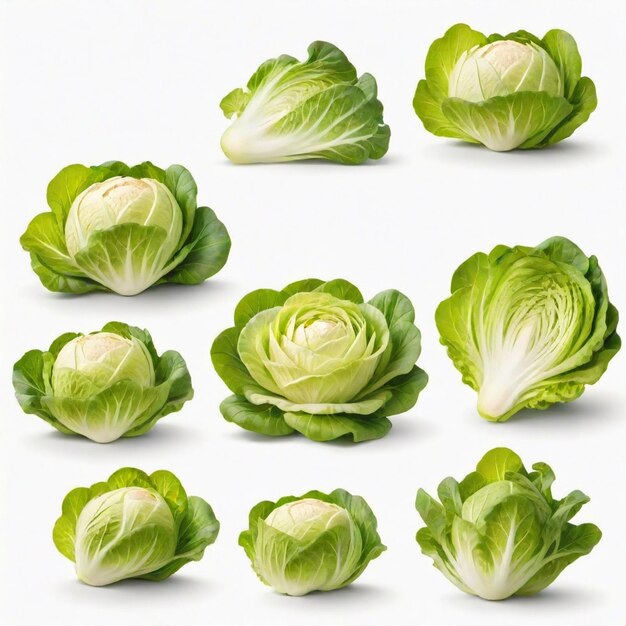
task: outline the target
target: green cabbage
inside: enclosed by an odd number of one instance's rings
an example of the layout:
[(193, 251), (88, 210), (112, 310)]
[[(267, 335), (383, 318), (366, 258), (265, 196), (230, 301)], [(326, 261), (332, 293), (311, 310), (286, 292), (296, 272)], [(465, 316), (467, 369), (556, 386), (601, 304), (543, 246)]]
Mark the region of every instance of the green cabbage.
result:
[(54, 526), (53, 540), (60, 553), (75, 563), (77, 577), (84, 583), (95, 586), (103, 586), (128, 578), (141, 578), (156, 581), (168, 578), (188, 562), (201, 560), (206, 547), (214, 542), (219, 532), (219, 524), (209, 504), (199, 497), (187, 495), (180, 482), (172, 473), (161, 469), (149, 476), (139, 469), (127, 467), (116, 471), (107, 481), (96, 483), (90, 487), (79, 487), (69, 492), (63, 501), (62, 514)]
[(478, 411), (484, 418), (495, 421), (504, 421), (523, 408), (544, 409), (555, 403), (572, 401), (582, 394), (586, 385), (597, 382), (622, 344), (617, 333), (618, 312), (609, 300), (606, 282), (595, 256), (587, 257), (573, 242), (561, 237), (552, 237), (535, 248), (496, 246), (489, 254), (477, 253), (464, 262), (454, 273), (451, 288), (452, 295), (440, 304), (436, 312), (436, 322), (443, 343), (465, 382), (478, 392)]
[(181, 409), (184, 403), (194, 397), (191, 381), (185, 362), (179, 353), (169, 350), (159, 357), (147, 331), (118, 322), (110, 322), (100, 331), (86, 335), (66, 333), (57, 338), (47, 351), (33, 350), (28, 352), (14, 365), (13, 382), (18, 402), (26, 413), (37, 415), (62, 432), (68, 434), (79, 434), (99, 443), (107, 443), (122, 437), (138, 436), (150, 430), (159, 418)]
[(581, 76), (582, 63), (575, 40), (564, 30), (550, 30), (542, 40), (523, 30), (503, 36), (496, 34), (486, 36), (464, 24), (456, 24), (431, 45), (425, 63), (426, 78), (418, 83), (413, 102), (414, 109), (428, 131), (436, 135), (482, 144), (495, 151), (544, 147), (558, 142), (568, 137), (587, 120), (597, 106), (596, 89), (591, 79)]
[(298, 497), (290, 496), (282, 498), (278, 502), (263, 501), (250, 510), (249, 529), (240, 534), (239, 540), (260, 580), (282, 594), (301, 596), (316, 590), (329, 591), (346, 586), (360, 576), (370, 561), (378, 557), (386, 548), (382, 543), (376, 529), (377, 523), (375, 516), (364, 500), (338, 488), (329, 494), (313, 491)]
[(420, 334), (414, 323), (414, 309), (407, 297), (394, 290), (382, 292), (366, 303), (356, 287), (341, 279), (325, 282), (317, 278), (292, 283), (280, 291), (263, 289), (252, 292), (242, 299), (235, 309), (235, 325), (219, 335), (212, 346), (212, 360), (217, 372), (234, 394), (220, 405), (223, 416), (243, 428), (267, 435), (287, 435), (296, 431), (315, 441), (325, 441), (349, 434), (356, 442), (385, 436), (391, 426), (388, 416), (404, 412), (413, 407), (427, 380), (426, 373), (415, 365), (420, 352)]
[(24, 249), (30, 252), (32, 266), (44, 286), (53, 292), (84, 293), (97, 290), (109, 290), (126, 296), (138, 294), (154, 284), (166, 283), (199, 284), (220, 270), (228, 258), (230, 241), (227, 231), (211, 209), (196, 205), (197, 186), (190, 173), (178, 164), (163, 170), (148, 162), (131, 167), (119, 162), (110, 162), (99, 166), (70, 165), (59, 172), (48, 185), (47, 198), (51, 211), (37, 215), (31, 222), (20, 240)]
[(237, 88), (224, 97), (220, 105), (226, 117), (236, 119), (222, 136), (221, 145), (224, 152), (231, 161), (238, 163), (273, 162), (315, 158), (326, 159), (348, 164), (357, 164), (369, 159), (379, 159), (387, 152), (391, 130), (383, 121), (383, 108), (377, 97), (376, 80), (369, 73), (358, 77), (355, 68), (338, 48), (329, 43), (318, 41), (308, 47), (309, 58), (303, 63), (287, 54), (264, 62), (251, 77), (245, 89)]
[(477, 465), (477, 469), (459, 483), (451, 476), (441, 482), (438, 489), (439, 503), (420, 488), (417, 494), (416, 507), (426, 526), (418, 531), (416, 538), (423, 553), (433, 559), (434, 566), (462, 591), (490, 600), (500, 600), (515, 595), (529, 595), (539, 592), (552, 583), (564, 568), (581, 556), (589, 553), (601, 538), (601, 532), (595, 525), (587, 523), (576, 526), (569, 522), (590, 498), (578, 490), (557, 501), (552, 495), (551, 488), (555, 475), (546, 463), (535, 463), (531, 472), (526, 470), (517, 454), (506, 448), (497, 448), (488, 452)]

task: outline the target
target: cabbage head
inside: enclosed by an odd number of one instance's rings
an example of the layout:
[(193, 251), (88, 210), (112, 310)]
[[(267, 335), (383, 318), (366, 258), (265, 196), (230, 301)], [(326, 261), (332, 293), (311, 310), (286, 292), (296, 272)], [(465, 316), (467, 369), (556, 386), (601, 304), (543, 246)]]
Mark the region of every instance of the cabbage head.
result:
[(597, 382), (622, 344), (617, 333), (618, 312), (610, 302), (605, 278), (595, 256), (587, 257), (576, 244), (562, 237), (553, 237), (534, 247), (498, 245), (488, 254), (480, 252), (467, 259), (454, 273), (451, 286), (451, 296), (440, 304), (436, 312), (436, 321), (442, 342), (465, 382), (478, 392), (478, 412), (490, 421), (505, 421), (523, 408), (544, 409), (556, 403), (572, 401), (582, 395), (586, 385)]
[(373, 76), (365, 74), (358, 78), (356, 70), (341, 50), (328, 42), (316, 41), (308, 47), (308, 60), (301, 62), (291, 56), (285, 55), (263, 62), (250, 79), (245, 89), (237, 88), (224, 97), (220, 105), (226, 117), (234, 120), (222, 136), (221, 145), (226, 156), (235, 163), (279, 162), (306, 159), (325, 159), (347, 164), (357, 164), (369, 159), (379, 159), (387, 152), (391, 131), (383, 121), (383, 106), (377, 98), (377, 85)]
[(140, 435), (151, 429), (159, 418), (181, 409), (184, 403), (193, 397), (191, 379), (184, 360), (178, 352), (168, 351), (159, 356), (147, 331), (118, 322), (110, 322), (100, 331), (88, 334), (66, 333), (57, 338), (47, 351), (33, 350), (28, 352), (14, 365), (13, 382), (17, 399), (24, 412), (38, 416), (63, 433), (81, 435), (99, 443), (107, 443), (122, 437), (132, 437)]
[(31, 222), (20, 240), (23, 248), (30, 253), (32, 267), (44, 286), (52, 291), (80, 294), (98, 290), (112, 291), (125, 296), (135, 295), (155, 284), (168, 283), (199, 284), (220, 270), (226, 262), (230, 248), (230, 239), (224, 226), (209, 207), (198, 207), (196, 203), (197, 187), (190, 173), (181, 165), (173, 165), (164, 170), (148, 162), (131, 167), (119, 162), (110, 162), (99, 166), (70, 165), (61, 170), (48, 185), (47, 198), (51, 211), (39, 214)]
[(292, 496), (284, 497), (276, 502), (264, 501), (252, 508), (249, 517), (249, 529), (240, 534), (239, 543), (244, 549), (259, 579), (280, 593), (299, 597), (313, 591), (328, 591), (345, 587), (361, 575), (368, 564), (386, 549), (377, 532), (377, 521), (372, 511), (363, 498), (354, 496), (339, 488), (328, 494), (313, 490), (299, 497)]
[(590, 499), (580, 491), (573, 491), (562, 499), (555, 499), (550, 488), (556, 476), (546, 463), (535, 463), (530, 472), (525, 469), (519, 456), (507, 448), (495, 448), (486, 453), (473, 472), (459, 482), (448, 476), (438, 487), (439, 502), (421, 489), (417, 492), (416, 507), (426, 526), (418, 531), (416, 539), (423, 553), (433, 559), (434, 566), (462, 591), (489, 600), (501, 600), (511, 596), (535, 594), (550, 585), (565, 568), (581, 556), (588, 554), (601, 538), (601, 531), (592, 523), (576, 525), (569, 522)]
[(414, 324), (414, 309), (407, 297), (395, 290), (384, 291), (365, 303), (359, 289), (343, 279), (328, 281), (306, 279), (289, 285), (280, 291), (261, 289), (248, 294), (236, 306), (234, 318), (235, 326), (219, 334), (212, 347), (212, 358), (215, 369), (234, 394), (221, 404), (221, 412), (225, 419), (249, 430), (266, 435), (280, 436), (298, 432), (315, 441), (325, 441), (350, 435), (356, 442), (383, 437), (392, 425), (386, 417), (404, 412), (413, 407), (427, 380), (426, 373), (414, 364), (420, 353), (420, 333)]
[(503, 36), (496, 34), (487, 36), (463, 24), (456, 24), (430, 46), (425, 64), (426, 78), (418, 83), (413, 102), (414, 109), (428, 131), (436, 135), (482, 144), (494, 151), (506, 151), (514, 149), (541, 148), (558, 142), (568, 137), (587, 120), (597, 106), (596, 89), (591, 79), (581, 76), (582, 61), (576, 43), (570, 34), (562, 30), (551, 30), (541, 39), (523, 30)]
[(156, 581), (166, 579), (188, 562), (201, 560), (206, 547), (214, 542), (219, 532), (219, 524), (210, 505), (201, 498), (187, 495), (179, 480), (170, 471), (160, 470), (148, 475), (139, 469), (127, 467), (114, 472), (107, 481), (96, 483), (90, 487), (79, 487), (69, 492), (63, 501), (62, 514), (54, 526), (53, 540), (60, 553), (75, 563), (76, 574), (80, 581), (93, 586), (104, 586), (127, 578), (139, 578)]

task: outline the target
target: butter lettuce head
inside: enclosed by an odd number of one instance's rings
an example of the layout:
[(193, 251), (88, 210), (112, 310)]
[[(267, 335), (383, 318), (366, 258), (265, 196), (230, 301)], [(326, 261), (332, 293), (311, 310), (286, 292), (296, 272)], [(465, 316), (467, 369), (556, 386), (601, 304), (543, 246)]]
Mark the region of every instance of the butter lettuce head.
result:
[(226, 117), (234, 120), (221, 139), (222, 150), (230, 160), (237, 163), (274, 162), (308, 159), (326, 159), (348, 164), (357, 164), (369, 159), (379, 159), (387, 152), (390, 135), (389, 127), (383, 123), (383, 107), (377, 98), (376, 80), (369, 73), (358, 77), (355, 69), (341, 50), (328, 42), (316, 41), (308, 47), (308, 60), (301, 62), (287, 54), (264, 62), (251, 77), (245, 89), (237, 88), (224, 97), (220, 105)]
[(507, 448), (496, 448), (486, 453), (475, 470), (459, 482), (448, 476), (438, 487), (439, 502), (421, 489), (417, 493), (416, 507), (426, 526), (419, 530), (416, 537), (423, 553), (433, 559), (434, 566), (462, 591), (490, 600), (501, 600), (514, 595), (529, 595), (539, 592), (551, 584), (566, 567), (581, 556), (588, 554), (601, 538), (601, 531), (592, 523), (576, 525), (569, 522), (590, 499), (580, 491), (573, 491), (562, 499), (555, 499), (550, 488), (556, 476), (546, 463), (535, 463), (530, 472), (525, 469), (519, 456)]
[(385, 436), (391, 426), (388, 416), (404, 412), (413, 407), (427, 380), (426, 373), (415, 365), (420, 352), (420, 334), (414, 323), (414, 309), (407, 297), (395, 290), (384, 291), (365, 303), (357, 287), (341, 279), (326, 282), (318, 279), (309, 279), (290, 284), (281, 291), (265, 289), (254, 291), (243, 298), (235, 310), (235, 325), (219, 335), (212, 346), (212, 358), (215, 369), (234, 394), (222, 403), (221, 411), (225, 419), (246, 429), (267, 435), (287, 435), (297, 431), (313, 440), (324, 441), (348, 435), (356, 442)]
[(480, 252), (467, 259), (456, 271), (452, 279), (451, 296), (440, 304), (436, 312), (436, 321), (442, 343), (465, 382), (478, 392), (478, 411), (485, 419), (504, 422), (523, 408), (544, 409), (556, 403), (572, 401), (582, 395), (586, 385), (597, 382), (622, 344), (617, 333), (618, 312), (610, 302), (605, 278), (595, 256), (587, 257), (576, 244), (562, 237), (553, 237), (534, 247), (498, 245), (488, 254)]
[(589, 78), (581, 76), (582, 63), (575, 40), (568, 32), (552, 29), (541, 39), (525, 31), (519, 31), (503, 36), (496, 34), (487, 36), (463, 24), (456, 24), (431, 45), (425, 63), (426, 78), (418, 83), (413, 102), (414, 109), (428, 131), (436, 135), (482, 144), (495, 151), (546, 147), (568, 137), (587, 120), (597, 105), (595, 85)]
[(154, 284), (168, 283), (197, 284), (204, 281), (222, 268), (228, 257), (230, 241), (227, 231), (211, 209), (196, 205), (197, 186), (190, 173), (181, 165), (174, 165), (164, 170), (148, 162), (131, 167), (117, 161), (97, 166), (70, 165), (59, 172), (48, 186), (47, 198), (51, 211), (36, 215), (19, 241), (30, 254), (32, 266), (44, 286), (53, 292), (84, 293), (99, 290), (112, 291), (125, 296), (138, 294)]
[(13, 382), (17, 399), (24, 412), (38, 416), (63, 433), (81, 435), (100, 443), (107, 443), (122, 437), (138, 436), (150, 430), (161, 417), (181, 409), (184, 403), (194, 397), (190, 376), (182, 356), (174, 351), (168, 351), (159, 356), (147, 331), (118, 322), (109, 322), (102, 330), (87, 335), (66, 333), (57, 338), (47, 351), (33, 350), (28, 352), (14, 365)]
[(219, 530), (219, 524), (209, 504), (199, 497), (187, 495), (179, 480), (171, 472), (160, 470), (149, 475), (135, 468), (122, 468), (111, 475), (107, 481), (97, 483), (89, 487), (79, 487), (69, 492), (63, 501), (62, 514), (54, 526), (53, 539), (59, 552), (75, 563), (77, 577), (84, 583), (94, 586), (104, 586), (127, 578), (141, 578), (156, 581), (166, 579), (188, 562), (201, 560), (206, 547), (215, 541)]
[(314, 591), (329, 591), (346, 586), (360, 576), (370, 561), (376, 558), (386, 549), (377, 532), (377, 520), (365, 500), (338, 488), (329, 494), (313, 491), (299, 497), (291, 496), (285, 497), (276, 502), (262, 501), (250, 511), (249, 529), (240, 534), (239, 540), (260, 580), (282, 594), (301, 596)]

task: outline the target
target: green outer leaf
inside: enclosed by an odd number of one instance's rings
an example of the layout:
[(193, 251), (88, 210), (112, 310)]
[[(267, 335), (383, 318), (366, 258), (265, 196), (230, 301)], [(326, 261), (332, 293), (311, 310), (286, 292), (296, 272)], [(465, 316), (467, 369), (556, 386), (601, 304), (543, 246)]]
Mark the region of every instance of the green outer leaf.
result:
[(140, 577), (149, 580), (158, 581), (166, 579), (186, 564), (192, 561), (198, 561), (203, 557), (206, 547), (214, 543), (219, 533), (220, 525), (210, 505), (200, 497), (190, 495), (185, 513), (180, 523), (178, 540), (175, 559), (158, 570)]
[(182, 212), (183, 218), (183, 226), (179, 241), (179, 246), (182, 246), (189, 236), (193, 228), (197, 212), (197, 186), (195, 181), (190, 172), (184, 167), (180, 165), (171, 165), (165, 172), (164, 183), (173, 194)]
[(30, 252), (31, 266), (33, 270), (39, 278), (44, 287), (51, 291), (55, 292), (81, 294), (97, 291), (106, 291), (107, 288), (90, 279), (67, 275), (59, 273), (47, 266), (39, 256)]
[(96, 483), (89, 488), (79, 487), (69, 492), (63, 501), (61, 516), (54, 525), (53, 540), (58, 550), (70, 560), (75, 561), (74, 544), (76, 523), (81, 512), (90, 500), (102, 494), (119, 488), (135, 486), (155, 490), (163, 497), (172, 512), (177, 526), (178, 538), (175, 558), (162, 568), (140, 577), (151, 580), (162, 580), (170, 576), (188, 562), (200, 560), (206, 547), (215, 541), (219, 531), (219, 524), (210, 505), (197, 496), (187, 496), (182, 485), (176, 476), (167, 470), (158, 470), (149, 476), (141, 470), (129, 466), (115, 471), (106, 482)]
[(84, 278), (83, 272), (77, 267), (67, 250), (64, 234), (60, 226), (56, 215), (49, 212), (39, 214), (30, 222), (25, 232), (20, 239), (20, 243), (24, 249), (35, 254), (56, 272), (65, 273), (79, 277)]
[(494, 482), (504, 480), (509, 472), (516, 473), (522, 472), (524, 468), (522, 461), (518, 455), (508, 448), (500, 447), (502, 448), (495, 448), (486, 453), (478, 463), (476, 469), (488, 482)]
[(285, 421), (283, 412), (273, 405), (253, 405), (241, 396), (232, 395), (225, 399), (220, 405), (220, 411), (225, 419), (247, 430), (270, 436), (283, 436), (293, 433), (293, 429)]
[(602, 534), (599, 528), (593, 524), (581, 524), (577, 526), (568, 523), (561, 536), (558, 549), (541, 569), (522, 587), (517, 591), (515, 595), (531, 595), (539, 592), (551, 584), (566, 567), (580, 557), (590, 553), (593, 548), (601, 540)]
[(220, 102), (220, 106), (226, 118), (231, 119), (235, 116), (239, 116), (245, 109), (251, 97), (251, 92), (246, 92), (240, 88), (236, 88), (226, 95)]
[(581, 78), (582, 62), (577, 45), (573, 37), (565, 31), (557, 29), (553, 29), (546, 33), (541, 43), (542, 47), (546, 50), (559, 69), (563, 77), (564, 83), (564, 95), (567, 100), (571, 101), (578, 83)]
[(216, 216), (213, 210), (207, 207), (198, 207), (192, 229), (185, 244), (170, 262), (168, 268), (172, 268), (158, 283), (199, 284), (215, 274), (226, 264), (230, 252), (231, 244), (230, 236), (224, 225)]
[(437, 136), (447, 137), (460, 139), (472, 143), (478, 143), (478, 141), (454, 125), (444, 114), (441, 108), (441, 102), (437, 100), (430, 92), (428, 84), (426, 80), (420, 80), (416, 89), (413, 100), (413, 108), (420, 119), (425, 129), (431, 133)]
[(572, 135), (577, 128), (587, 121), (591, 114), (597, 107), (597, 98), (595, 85), (591, 79), (583, 76), (577, 84), (573, 95), (570, 101), (573, 106), (573, 110), (560, 124), (556, 126), (544, 140), (542, 145), (536, 146), (549, 145), (554, 144)]
[(242, 328), (257, 314), (262, 311), (283, 305), (289, 295), (284, 291), (277, 291), (270, 289), (258, 289), (248, 294), (242, 298), (235, 308), (234, 319), (235, 325)]
[(142, 405), (141, 410), (133, 427), (121, 436), (128, 437), (138, 436), (150, 430), (159, 419), (182, 408), (185, 402), (193, 398), (191, 379), (185, 361), (178, 352), (168, 351), (159, 357), (148, 331), (119, 322), (112, 321), (103, 326), (102, 331), (116, 333), (127, 338), (134, 337), (143, 342), (152, 358), (155, 371), (155, 387), (143, 390), (130, 381), (120, 381), (92, 397), (82, 400), (66, 398), (55, 398), (52, 394), (50, 378), (54, 361), (64, 345), (80, 334), (74, 333), (64, 333), (53, 341), (48, 351), (31, 350), (15, 363), (13, 371), (13, 382), (18, 402), (25, 413), (37, 415), (65, 434), (77, 434), (58, 420), (58, 410), (77, 419), (93, 420), (111, 407), (118, 411), (121, 406)]
[(36, 415), (50, 424), (65, 434), (73, 434), (54, 417), (42, 403), (42, 398), (46, 395), (49, 382), (49, 375), (52, 365), (50, 355), (39, 350), (30, 350), (19, 360), (14, 364), (12, 380), (17, 401), (25, 413)]
[(541, 143), (550, 132), (572, 112), (573, 106), (564, 98), (551, 96), (545, 92), (525, 92), (521, 91), (504, 96), (497, 96), (481, 102), (471, 102), (456, 98), (449, 98), (442, 103), (442, 112), (456, 126), (479, 142), (496, 151), (506, 151), (518, 148), (532, 148)]
[(61, 228), (63, 228), (72, 203), (77, 196), (88, 187), (96, 182), (100, 182), (118, 174), (112, 173), (106, 165), (98, 167), (88, 167), (78, 164), (74, 164), (63, 168), (50, 182), (47, 189), (47, 201)]
[(222, 332), (214, 341), (211, 350), (211, 357), (213, 365), (216, 371), (231, 391), (240, 396), (244, 396), (246, 388), (256, 385), (254, 381), (239, 356), (237, 349), (238, 340), (241, 328), (231, 327)]
[(419, 394), (426, 386), (428, 382), (428, 376), (425, 371), (414, 365), (412, 369), (408, 374), (399, 376), (390, 381), (380, 388), (378, 392), (385, 391), (391, 392), (391, 397), (380, 410), (375, 413), (376, 417), (387, 417), (407, 412), (416, 404)]
[[(272, 133), (280, 137), (292, 137), (293, 146), (288, 155), (283, 156), (272, 154), (266, 159), (259, 156), (254, 159), (255, 162), (270, 161), (283, 161), (313, 158), (325, 158), (346, 164), (359, 164), (370, 158), (381, 158), (387, 152), (390, 135), (389, 127), (383, 124), (383, 109), (381, 103), (376, 99), (369, 98), (359, 85), (334, 85), (313, 95), (278, 121), (272, 128)], [(312, 119), (316, 121), (313, 127), (317, 132), (312, 135)]]
[(342, 279), (333, 279), (335, 280), (328, 281), (318, 286), (314, 291), (328, 293), (337, 298), (342, 300), (346, 300), (358, 304), (362, 304), (364, 301), (362, 294), (358, 288), (346, 280)]
[(326, 281), (320, 279), (312, 278), (293, 282), (288, 285), (281, 290), (284, 293), (288, 296), (291, 296), (303, 292), (315, 291), (319, 287), (325, 284)]
[(284, 417), (285, 423), (311, 440), (320, 442), (333, 440), (350, 434), (355, 443), (381, 438), (387, 434), (391, 428), (391, 422), (383, 417), (361, 416), (352, 416), (339, 414), (333, 415), (313, 415), (305, 413), (297, 413), (285, 412)]
[[(86, 399), (58, 397), (47, 395), (41, 398), (42, 405), (60, 422), (74, 434), (79, 434), (99, 443), (109, 443), (121, 437), (127, 436), (136, 429), (145, 428), (149, 421), (151, 426), (159, 417), (159, 410), (167, 400), (171, 384), (167, 381), (161, 385), (147, 388), (142, 388), (131, 380), (121, 380)], [(111, 422), (118, 427), (113, 428)]]
[(471, 29), (467, 24), (456, 24), (446, 31), (443, 37), (434, 41), (427, 54), (425, 65), (425, 73), (430, 93), (440, 103), (448, 97), (449, 77), (457, 62), (463, 53), (475, 46), (482, 46), (487, 44), (487, 39), (485, 35)]

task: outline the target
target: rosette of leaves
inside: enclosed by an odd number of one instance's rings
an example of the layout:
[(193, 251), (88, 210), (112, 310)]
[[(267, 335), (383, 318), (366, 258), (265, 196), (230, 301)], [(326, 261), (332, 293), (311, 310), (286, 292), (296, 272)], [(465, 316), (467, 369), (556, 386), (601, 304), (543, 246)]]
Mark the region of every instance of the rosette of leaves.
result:
[(215, 369), (234, 394), (221, 404), (221, 412), (225, 419), (251, 431), (272, 436), (288, 435), (296, 431), (315, 441), (324, 441), (349, 435), (356, 442), (383, 437), (391, 427), (389, 416), (408, 411), (416, 402), (418, 395), (427, 383), (427, 374), (414, 364), (420, 353), (420, 333), (414, 323), (414, 309), (408, 298), (396, 290), (383, 291), (366, 303), (357, 287), (342, 279), (330, 280), (308, 279), (290, 284), (281, 290), (261, 289), (246, 295), (236, 307), (234, 317), (235, 325), (221, 333), (214, 342), (211, 353)]

